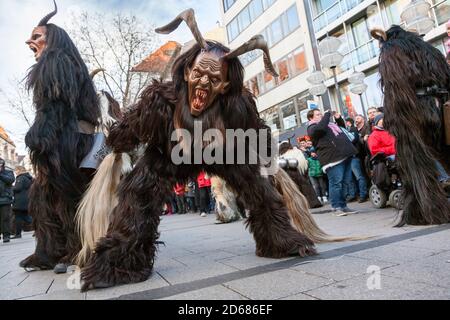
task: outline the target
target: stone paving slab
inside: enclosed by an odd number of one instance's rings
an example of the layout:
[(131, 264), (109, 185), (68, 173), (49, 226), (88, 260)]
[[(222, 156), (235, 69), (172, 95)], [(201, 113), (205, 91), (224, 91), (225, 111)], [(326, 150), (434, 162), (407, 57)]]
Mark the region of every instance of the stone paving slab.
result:
[(271, 300), (280, 299), (286, 297), (312, 289), (321, 287), (325, 285), (333, 283), (335, 281), (329, 279), (288, 269), (286, 270), (277, 271), (233, 281), (223, 284), (227, 287), (253, 300)]
[(382, 274), (381, 279), (381, 289), (376, 289), (372, 290), (368, 289), (367, 284), (368, 276), (366, 275), (357, 277), (304, 292), (305, 293), (319, 299), (334, 300), (419, 300), (450, 299), (450, 290), (413, 281), (406, 281), (403, 279), (389, 276)]
[(198, 290), (190, 291), (190, 292), (172, 296), (167, 297), (160, 300), (248, 300), (247, 298), (236, 292), (222, 285), (213, 286)]
[(365, 274), (366, 274), (369, 267), (375, 265), (383, 269), (394, 266), (397, 264), (381, 261), (354, 257), (343, 255), (338, 257), (324, 260), (315, 260), (310, 262), (304, 263), (290, 269), (324, 277), (336, 281), (341, 281)]
[(148, 290), (156, 288), (160, 288), (169, 285), (158, 273), (154, 272), (148, 281), (135, 284), (125, 285), (105, 289), (89, 291), (87, 293), (86, 300), (100, 300), (116, 298), (128, 294)]
[(405, 281), (411, 281), (427, 283), (428, 284), (447, 288), (450, 294), (450, 250), (442, 253), (431, 256), (412, 262), (388, 268), (382, 272), (387, 275), (405, 279)]
[[(450, 299), (448, 277), (450, 265), (449, 248), (450, 228), (437, 229), (433, 226), (407, 226), (400, 228), (393, 228), (397, 212), (390, 208), (378, 210), (371, 208), (369, 203), (361, 204), (351, 203), (350, 207), (360, 209), (362, 213), (343, 217), (336, 217), (328, 213), (313, 215), (319, 226), (333, 236), (378, 236), (362, 241), (317, 244), (319, 255), (311, 259), (269, 259), (256, 257), (254, 239), (241, 221), (229, 224), (214, 225), (214, 215), (203, 218), (193, 214), (168, 216), (161, 217), (161, 240), (166, 244), (159, 247), (152, 277), (146, 282), (101, 290), (91, 291), (85, 294), (67, 288), (67, 281), (73, 274), (55, 275), (52, 271), (27, 273), (18, 267), (19, 262), (34, 251), (35, 242), (30, 233), (26, 233), (23, 239), (14, 240), (9, 244), (0, 244), (0, 289), (0, 299), (15, 299), (50, 300), (69, 299), (73, 300), (127, 298), (132, 294), (145, 299), (221, 299), (225, 300), (244, 299), (288, 299), (297, 300), (320, 299), (398, 299), (403, 298)], [(368, 291), (366, 283), (369, 274), (364, 274), (370, 264), (381, 267), (382, 290)]]
[(350, 256), (375, 259), (388, 262), (399, 263), (407, 263), (413, 261), (417, 259), (422, 259), (429, 256), (442, 252), (442, 250), (436, 249), (414, 248), (406, 247), (396, 243), (392, 245), (383, 246), (354, 253), (353, 252)]
[(227, 265), (240, 270), (244, 270), (260, 266), (271, 264), (282, 261), (286, 261), (292, 258), (278, 259), (274, 259), (257, 257), (254, 253), (237, 256), (230, 258), (219, 260), (220, 263)]

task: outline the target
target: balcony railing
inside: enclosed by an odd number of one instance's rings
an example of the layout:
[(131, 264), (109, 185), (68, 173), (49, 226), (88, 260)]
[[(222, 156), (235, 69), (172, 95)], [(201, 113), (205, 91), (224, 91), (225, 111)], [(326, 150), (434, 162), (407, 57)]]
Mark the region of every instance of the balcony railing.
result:
[(438, 26), (442, 24), (447, 22), (450, 18), (450, 0), (444, 0), (438, 2), (431, 7), (431, 16), (435, 21), (436, 26)]
[[(340, 65), (336, 68), (337, 74), (342, 73), (368, 61), (378, 56), (380, 50), (375, 39), (372, 39), (367, 42), (357, 47), (352, 49), (344, 54), (344, 58)], [(333, 77), (332, 73), (327, 71), (326, 74), (328, 80)]]
[(314, 23), (315, 33), (321, 30), (331, 23), (336, 20), (344, 14), (352, 9), (365, 0), (337, 0), (329, 7), (323, 11), (313, 19)]

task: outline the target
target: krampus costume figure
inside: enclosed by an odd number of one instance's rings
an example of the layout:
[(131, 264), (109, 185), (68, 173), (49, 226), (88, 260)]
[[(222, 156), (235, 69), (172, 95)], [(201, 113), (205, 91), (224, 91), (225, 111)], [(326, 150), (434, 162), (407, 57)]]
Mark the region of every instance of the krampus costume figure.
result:
[(236, 196), (227, 186), (226, 182), (222, 179), (215, 176), (211, 178), (211, 189), (215, 199), (216, 207), (216, 217), (217, 219), (216, 224), (223, 223), (228, 223), (236, 221), (241, 219), (245, 214), (245, 209), (241, 206), (240, 206)]
[[(268, 129), (258, 114), (254, 98), (243, 86), (244, 69), (237, 57), (253, 49), (263, 49), (266, 70), (275, 75), (266, 43), (261, 36), (256, 36), (233, 52), (219, 43), (204, 40), (195, 21), (194, 13), (192, 9), (182, 12), (173, 22), (156, 31), (160, 33), (171, 33), (184, 21), (188, 25), (196, 40), (196, 45), (175, 60), (172, 72), (172, 82), (155, 82), (144, 90), (137, 104), (124, 114), (124, 119), (112, 128), (108, 141), (115, 154), (129, 152), (141, 144), (146, 144), (145, 154), (138, 161), (131, 173), (123, 178), (119, 186), (117, 204), (106, 220), (99, 215), (89, 215), (95, 219), (83, 219), (84, 211), (80, 212), (80, 220), (94, 223), (98, 220), (110, 222), (106, 233), (97, 241), (92, 251), (86, 255), (87, 260), (82, 270), (83, 290), (143, 281), (149, 277), (153, 269), (161, 210), (165, 199), (177, 182), (186, 183), (189, 178), (195, 178), (201, 170), (224, 179), (229, 187), (242, 198), (250, 212), (247, 224), (256, 242), (256, 255), (264, 257), (278, 258), (294, 255), (306, 256), (315, 254), (314, 242), (331, 240), (317, 226), (309, 213), (306, 200), (282, 169), (274, 176), (265, 177), (260, 174), (260, 164), (208, 164), (203, 160), (198, 164), (181, 163), (176, 165), (172, 159), (172, 152), (179, 141), (175, 129), (183, 129), (194, 136), (194, 126), (201, 122), (203, 134), (209, 129), (218, 129), (224, 134), (225, 129)], [(180, 143), (187, 147), (181, 151), (193, 160), (196, 139), (188, 143), (184, 135)], [(110, 170), (114, 171), (114, 162), (104, 161), (98, 171), (106, 174)], [(232, 144), (225, 140), (218, 144), (225, 150)], [(250, 148), (247, 140), (244, 150), (248, 158)]]
[(84, 172), (79, 168), (82, 161), (92, 148), (94, 139), (93, 133), (100, 117), (97, 95), (88, 71), (78, 51), (67, 33), (59, 27), (47, 22), (58, 12), (55, 2), (55, 10), (40, 21), (37, 27), (33, 30), (31, 38), (26, 42), (34, 53), (37, 62), (30, 70), (27, 80), (28, 88), (33, 91), (33, 101), (36, 112), (35, 121), (26, 136), (25, 142), (30, 151), (31, 160), (36, 172), (36, 178), (30, 190), (30, 213), (33, 219), (37, 244), (35, 253), (21, 262), (19, 266), (29, 269), (48, 269), (55, 268), (55, 272), (65, 272), (67, 265), (71, 263), (80, 249), (80, 240), (76, 231), (74, 218), (77, 204), (86, 188), (89, 178), (89, 172)]
[(396, 139), (397, 158), (404, 189), (404, 211), (399, 225), (409, 224), (416, 225), (440, 224), (450, 222), (450, 206), (443, 185), (438, 181), (437, 160), (448, 170), (450, 163), (450, 149), (445, 140), (445, 125), (443, 119), (443, 107), (448, 98), (448, 93), (450, 89), (450, 70), (442, 53), (424, 40), (416, 33), (406, 31), (398, 26), (393, 26), (386, 32), (379, 30), (373, 30), (372, 35), (381, 42), (380, 67), (381, 84), (384, 94), (384, 126)]

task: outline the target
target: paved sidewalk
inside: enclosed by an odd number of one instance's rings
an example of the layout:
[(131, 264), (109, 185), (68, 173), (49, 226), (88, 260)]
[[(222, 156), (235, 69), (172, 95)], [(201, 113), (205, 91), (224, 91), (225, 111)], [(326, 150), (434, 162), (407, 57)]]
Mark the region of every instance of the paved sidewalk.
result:
[[(361, 210), (359, 214), (343, 217), (332, 216), (330, 212), (314, 215), (320, 226), (333, 236), (375, 236), (364, 241), (318, 244), (319, 255), (308, 258), (269, 259), (256, 257), (254, 240), (241, 221), (230, 224), (214, 225), (214, 215), (203, 218), (193, 214), (161, 217), (161, 240), (165, 242), (165, 246), (160, 246), (152, 277), (143, 283), (81, 293), (77, 289), (77, 274), (74, 269), (70, 274), (56, 275), (52, 271), (27, 273), (18, 267), (18, 262), (34, 251), (34, 239), (29, 232), (22, 238), (0, 246), (0, 299), (77, 299), (81, 300), (112, 299), (216, 299), (225, 300), (268, 299), (296, 299), (300, 300), (331, 299), (450, 299), (450, 225), (437, 226), (393, 228), (397, 212), (392, 209), (374, 210), (369, 203), (350, 205)], [(314, 211), (327, 211), (325, 207)]]

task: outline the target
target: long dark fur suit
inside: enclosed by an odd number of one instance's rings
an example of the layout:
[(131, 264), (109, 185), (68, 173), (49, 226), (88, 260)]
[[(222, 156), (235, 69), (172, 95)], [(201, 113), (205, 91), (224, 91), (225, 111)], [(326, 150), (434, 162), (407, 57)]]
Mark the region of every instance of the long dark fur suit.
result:
[(26, 136), (26, 144), (30, 151), (32, 163), (38, 173), (30, 192), (30, 212), (33, 218), (37, 245), (35, 253), (20, 263), (25, 267), (39, 267), (43, 269), (53, 268), (57, 263), (70, 263), (80, 249), (80, 242), (75, 230), (74, 216), (77, 204), (86, 188), (88, 178), (79, 170), (79, 164), (92, 147), (93, 139), (91, 135), (85, 135), (78, 132), (78, 120), (83, 120), (97, 126), (100, 115), (96, 92), (87, 69), (78, 51), (66, 32), (53, 24), (47, 24), (47, 47), (39, 61), (31, 69), (28, 75), (27, 82), (29, 89), (33, 91), (33, 101), (36, 111), (35, 121)]
[[(314, 243), (292, 227), (282, 197), (268, 179), (260, 176), (259, 165), (173, 165), (170, 152), (176, 143), (169, 141), (174, 128), (183, 128), (192, 132), (195, 120), (202, 120), (204, 131), (210, 128), (233, 129), (265, 128), (264, 122), (259, 118), (254, 98), (243, 86), (243, 68), (238, 59), (233, 59), (228, 62), (228, 73), (231, 87), (226, 95), (219, 96), (213, 104), (197, 118), (192, 117), (189, 109), (187, 85), (184, 79), (185, 66), (192, 66), (201, 49), (196, 45), (177, 59), (172, 70), (173, 82), (162, 83), (156, 81), (143, 92), (139, 102), (124, 115), (124, 119), (113, 128), (107, 141), (117, 153), (130, 151), (140, 143), (146, 144), (145, 154), (138, 162), (133, 170), (120, 184), (118, 193), (119, 203), (112, 213), (107, 235), (98, 241), (95, 250), (82, 272), (83, 290), (89, 290), (91, 286), (98, 287), (143, 281), (147, 279), (152, 272), (158, 236), (159, 214), (166, 197), (176, 182), (187, 182), (188, 178), (195, 178), (201, 170), (220, 177), (245, 200), (245, 204), (251, 213), (247, 223), (256, 241), (256, 254), (265, 257), (279, 258), (293, 254), (306, 255), (315, 254)], [(230, 50), (217, 43), (209, 42), (209, 49), (224, 53)]]
[(450, 91), (450, 70), (442, 53), (415, 34), (404, 30), (398, 26), (393, 26), (387, 32), (387, 41), (383, 43), (380, 56), (380, 65), (381, 85), (384, 91), (385, 127), (396, 139), (397, 154), (404, 190), (404, 211), (399, 225), (407, 224), (418, 225), (440, 224), (450, 222), (450, 206), (443, 189), (439, 184), (435, 161), (439, 160), (448, 171), (450, 163), (450, 153), (444, 142), (443, 127), (441, 111), (446, 98), (430, 96), (416, 96), (416, 89), (436, 85)]

